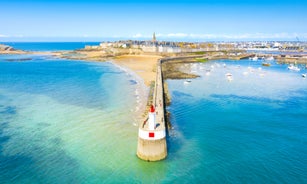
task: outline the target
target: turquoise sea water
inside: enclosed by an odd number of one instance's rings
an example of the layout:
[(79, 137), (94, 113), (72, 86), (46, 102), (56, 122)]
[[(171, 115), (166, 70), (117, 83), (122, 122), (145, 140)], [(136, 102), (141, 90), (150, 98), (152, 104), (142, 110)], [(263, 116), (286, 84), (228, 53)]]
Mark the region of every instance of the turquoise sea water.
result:
[(5, 42), (2, 44), (5, 44), (11, 46), (16, 49), (20, 50), (33, 51), (55, 51), (70, 50), (81, 49), (85, 47), (85, 45), (99, 45), (99, 42)]
[[(168, 80), (169, 88), (173, 99), (169, 110), (172, 114), (171, 119), (174, 129), (170, 134), (170, 157), (177, 159), (178, 165), (176, 169), (181, 172), (176, 173), (179, 181), (189, 181), (212, 183), (307, 183), (307, 149), (306, 145), (307, 139), (307, 80), (301, 77), (301, 73), (307, 72), (301, 65), (302, 72), (292, 72), (287, 70), (287, 66), (274, 63), (269, 68), (261, 67), (261, 62), (221, 60), (204, 64), (191, 64), (191, 71), (202, 75), (190, 83), (185, 83), (181, 80)], [(228, 81), (224, 74), (231, 73), (234, 80)]]
[[(172, 97), (172, 104), (167, 108), (172, 114), (171, 119), (173, 126), (168, 138), (168, 156), (165, 161), (150, 163), (139, 160), (136, 156), (137, 130), (135, 115), (139, 100), (138, 93), (139, 85), (134, 76), (109, 63), (59, 60), (43, 56), (12, 56), (2, 55), (0, 59), (0, 183), (306, 183), (307, 158), (306, 160), (307, 81), (300, 77), (301, 72), (291, 72), (286, 69), (286, 65), (274, 65), (270, 68), (257, 69), (261, 64), (249, 61), (233, 62), (227, 60), (191, 65), (192, 71), (198, 73), (202, 76), (185, 85), (184, 80), (167, 80)], [(20, 62), (7, 62), (6, 59), (23, 58), (30, 57), (34, 60)], [(229, 82), (225, 77), (225, 73), (232, 73), (233, 81)], [(211, 69), (210, 75), (206, 75), (207, 69)]]

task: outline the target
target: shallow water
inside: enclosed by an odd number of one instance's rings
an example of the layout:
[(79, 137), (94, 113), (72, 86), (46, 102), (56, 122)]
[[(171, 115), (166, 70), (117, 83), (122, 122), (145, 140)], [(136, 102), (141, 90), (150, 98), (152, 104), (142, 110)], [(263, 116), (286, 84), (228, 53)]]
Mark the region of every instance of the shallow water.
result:
[(6, 62), (2, 60), (8, 56), (2, 56), (0, 66), (0, 183), (38, 183), (42, 182), (53, 183), (96, 183), (100, 181), (115, 181), (125, 180), (127, 175), (136, 175), (137, 164), (139, 161), (136, 157), (137, 130), (135, 117), (138, 97), (136, 93), (138, 84), (132, 76), (109, 63), (99, 63), (76, 61), (34, 59), (26, 62)]
[[(173, 101), (169, 109), (172, 114), (171, 120), (174, 127), (169, 133), (168, 142), (168, 158), (161, 162), (150, 163), (139, 160), (136, 156), (137, 136), (137, 122), (135, 118), (135, 110), (138, 105), (139, 83), (136, 77), (109, 63), (60, 60), (43, 56), (30, 56), (33, 60), (22, 62), (6, 62), (5, 58), (25, 57), (25, 56), (0, 56), (0, 183), (200, 183), (306, 183), (306, 123), (307, 81), (300, 77), (300, 73), (286, 71), (286, 65), (275, 65), (270, 68), (259, 70), (259, 64), (247, 61), (239, 62), (221, 61), (192, 66), (192, 70), (203, 76), (186, 85), (183, 80), (173, 80), (168, 82)], [(233, 74), (233, 81), (229, 82), (224, 75), (229, 72)], [(207, 68), (211, 68), (210, 76), (205, 73)], [(264, 76), (259, 76), (260, 72), (265, 72)], [(253, 71), (247, 75), (242, 73)], [(224, 62), (228, 67), (223, 67)]]
[[(287, 66), (274, 63), (271, 68), (262, 67), (260, 62), (222, 60), (215, 62), (209, 62), (205, 64), (191, 64), (191, 70), (201, 75), (198, 79), (191, 80), (191, 83), (187, 83), (182, 80), (168, 80), (169, 88), (172, 98), (172, 105), (168, 108), (172, 115), (171, 119), (174, 129), (170, 133), (170, 142), (171, 146), (169, 157), (179, 158), (178, 163), (178, 180), (214, 183), (306, 183), (307, 159), (306, 155), (307, 127), (307, 80), (301, 77), (301, 72), (307, 71), (293, 72), (286, 70)], [(229, 81), (224, 74), (231, 73), (233, 80)]]

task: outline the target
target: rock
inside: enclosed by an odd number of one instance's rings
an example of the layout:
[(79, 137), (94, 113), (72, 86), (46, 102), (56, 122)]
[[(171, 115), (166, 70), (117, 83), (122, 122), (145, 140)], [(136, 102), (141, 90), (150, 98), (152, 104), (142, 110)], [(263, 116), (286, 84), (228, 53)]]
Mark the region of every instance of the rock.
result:
[(14, 51), (14, 48), (13, 47), (1, 44), (0, 45), (0, 51)]

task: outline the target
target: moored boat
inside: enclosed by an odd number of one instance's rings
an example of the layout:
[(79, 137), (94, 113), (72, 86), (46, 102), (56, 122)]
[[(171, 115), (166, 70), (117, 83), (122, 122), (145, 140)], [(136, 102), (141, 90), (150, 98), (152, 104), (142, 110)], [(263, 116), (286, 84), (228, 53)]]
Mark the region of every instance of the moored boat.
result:
[(267, 61), (271, 61), (275, 60), (273, 56), (271, 56), (264, 59)]
[(301, 71), (299, 70), (301, 69), (296, 66), (292, 64), (291, 63), (288, 67), (289, 70), (296, 71)]
[(185, 79), (184, 84), (190, 84), (191, 82), (191, 80), (186, 80)]
[(272, 64), (265, 62), (264, 63), (263, 61), (262, 66), (267, 66), (268, 67)]
[(256, 56), (252, 58), (252, 61), (258, 61), (258, 57)]
[(226, 73), (225, 76), (230, 77), (233, 75), (230, 73)]

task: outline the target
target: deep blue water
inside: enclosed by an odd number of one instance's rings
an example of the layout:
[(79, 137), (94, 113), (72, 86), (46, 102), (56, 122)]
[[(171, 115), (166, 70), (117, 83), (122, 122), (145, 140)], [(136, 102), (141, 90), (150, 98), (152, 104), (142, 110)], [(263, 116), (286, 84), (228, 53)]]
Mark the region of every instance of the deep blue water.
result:
[(5, 44), (11, 46), (16, 49), (20, 50), (31, 51), (56, 51), (69, 50), (82, 49), (86, 46), (84, 45), (99, 45), (99, 42), (5, 42), (2, 44)]

